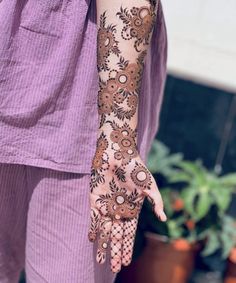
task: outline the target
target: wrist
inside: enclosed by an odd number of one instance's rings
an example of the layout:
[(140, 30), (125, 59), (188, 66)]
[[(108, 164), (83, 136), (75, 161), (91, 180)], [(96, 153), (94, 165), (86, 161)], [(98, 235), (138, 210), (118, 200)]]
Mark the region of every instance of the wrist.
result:
[[(122, 125), (117, 124), (113, 122), (114, 123), (110, 123), (110, 127), (103, 127), (99, 130), (100, 132), (100, 136), (104, 136), (102, 137), (106, 140), (107, 146), (107, 152), (110, 156), (112, 155), (117, 160), (121, 161), (123, 166), (127, 164), (134, 158), (138, 156), (137, 142), (137, 138), (136, 129), (134, 131), (127, 123), (123, 123)], [(99, 147), (99, 142), (98, 145)]]

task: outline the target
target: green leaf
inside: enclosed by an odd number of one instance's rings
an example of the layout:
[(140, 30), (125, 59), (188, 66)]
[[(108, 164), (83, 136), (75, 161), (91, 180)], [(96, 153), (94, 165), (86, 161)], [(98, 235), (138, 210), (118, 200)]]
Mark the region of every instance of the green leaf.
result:
[(193, 162), (185, 161), (178, 163), (178, 167), (182, 169), (183, 171), (187, 173), (192, 177), (192, 181), (199, 186), (204, 185), (206, 182), (207, 174), (207, 170), (203, 167), (199, 161)]
[(177, 164), (183, 159), (183, 155), (181, 154), (170, 154), (170, 151), (168, 147), (167, 147), (162, 143), (156, 140), (152, 143), (152, 147), (148, 157), (147, 167), (148, 167), (151, 173), (158, 173), (166, 177), (170, 176), (172, 173), (172, 171), (176, 165)]
[(196, 189), (191, 187), (187, 187), (181, 192), (181, 196), (184, 202), (185, 209), (191, 216), (195, 221), (196, 219), (196, 214), (194, 209), (194, 205), (195, 199), (198, 193)]
[(189, 174), (180, 170), (175, 170), (171, 176), (169, 176), (169, 179), (168, 179), (170, 183), (186, 182), (189, 183), (191, 182), (192, 178)]
[(219, 182), (222, 186), (227, 187), (229, 187), (236, 188), (236, 175), (235, 173), (231, 173), (231, 174), (226, 175), (220, 178), (219, 177)]
[(215, 202), (218, 208), (221, 212), (225, 212), (228, 207), (229, 207), (231, 200), (231, 192), (229, 190), (225, 189), (218, 189), (218, 188), (216, 189), (211, 191), (212, 194)]
[(196, 219), (199, 220), (205, 217), (209, 211), (210, 208), (212, 203), (211, 196), (207, 193), (203, 193), (199, 195), (196, 205)]
[(216, 233), (214, 232), (216, 231), (210, 231), (212, 232), (208, 234), (208, 238), (206, 243), (202, 252), (201, 251), (202, 256), (208, 256), (212, 254), (217, 251), (220, 247), (221, 245), (218, 237)]
[(220, 233), (220, 235), (219, 236), (222, 243), (222, 247), (221, 245), (222, 251), (222, 255), (223, 259), (226, 259), (229, 255), (232, 249), (235, 245), (235, 242), (231, 236), (231, 235), (224, 233)]
[(182, 237), (183, 233), (183, 229), (182, 227), (177, 225), (177, 224), (174, 220), (170, 220), (166, 222), (168, 227), (169, 235), (171, 239), (177, 239), (181, 237)]

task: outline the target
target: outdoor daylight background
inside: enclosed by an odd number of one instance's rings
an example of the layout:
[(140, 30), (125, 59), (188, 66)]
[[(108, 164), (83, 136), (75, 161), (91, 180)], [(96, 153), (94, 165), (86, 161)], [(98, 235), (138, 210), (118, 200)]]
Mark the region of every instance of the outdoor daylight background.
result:
[(154, 218), (149, 205), (145, 203), (140, 219), (139, 228), (136, 240), (134, 261), (131, 267), (124, 268), (118, 277), (117, 282), (122, 283), (130, 282), (139, 283), (143, 282), (154, 283), (223, 283), (236, 283), (236, 168), (236, 0), (223, 1), (217, 0), (162, 0), (168, 34), (168, 76), (166, 84), (159, 131), (149, 157), (149, 168), (155, 176), (163, 197), (169, 221), (163, 225)]

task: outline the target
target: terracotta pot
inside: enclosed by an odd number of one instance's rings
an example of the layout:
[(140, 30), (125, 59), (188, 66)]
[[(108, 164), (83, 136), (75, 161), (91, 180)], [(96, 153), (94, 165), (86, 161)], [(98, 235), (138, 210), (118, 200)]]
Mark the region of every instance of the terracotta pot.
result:
[(186, 240), (182, 239), (178, 240), (173, 243), (168, 243), (164, 241), (161, 237), (151, 233), (146, 233), (147, 244), (142, 255), (128, 267), (124, 268), (119, 275), (117, 282), (124, 283), (142, 283), (146, 282), (151, 283), (186, 283), (191, 275), (194, 265), (197, 246), (189, 244)]
[(236, 262), (232, 262), (231, 260), (228, 260), (227, 263), (226, 275), (225, 276), (224, 283), (236, 283)]

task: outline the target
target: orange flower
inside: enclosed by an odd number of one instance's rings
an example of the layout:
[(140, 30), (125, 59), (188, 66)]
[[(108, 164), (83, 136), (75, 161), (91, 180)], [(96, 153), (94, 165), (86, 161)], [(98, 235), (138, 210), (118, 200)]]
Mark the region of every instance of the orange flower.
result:
[(173, 243), (174, 248), (179, 251), (186, 251), (190, 250), (192, 246), (187, 240), (183, 239), (177, 239), (179, 240), (175, 240)]
[(174, 201), (173, 205), (173, 209), (176, 211), (179, 211), (183, 209), (184, 207), (184, 203), (182, 199), (178, 198)]
[(186, 225), (189, 230), (193, 230), (195, 227), (195, 222), (194, 221), (190, 219), (191, 220), (186, 221), (185, 225)]
[(233, 248), (231, 251), (229, 258), (233, 263), (236, 263), (236, 248)]

